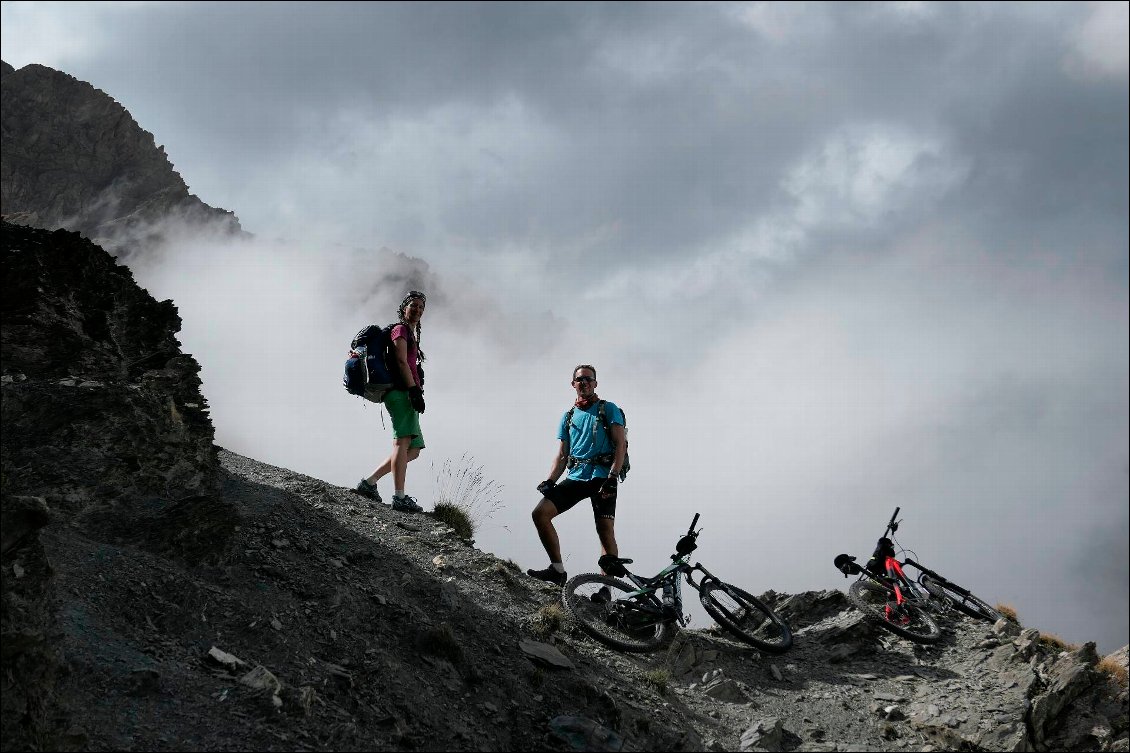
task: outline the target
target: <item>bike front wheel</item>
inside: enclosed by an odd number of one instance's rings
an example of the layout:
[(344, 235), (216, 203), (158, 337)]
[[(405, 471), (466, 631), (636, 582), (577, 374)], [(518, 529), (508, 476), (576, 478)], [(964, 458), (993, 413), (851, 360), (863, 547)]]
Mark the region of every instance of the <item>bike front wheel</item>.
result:
[[(582, 631), (598, 641), (618, 650), (639, 653), (655, 651), (670, 641), (674, 634), (673, 617), (664, 614), (652, 595), (632, 596), (638, 589), (624, 581), (605, 575), (591, 573), (574, 576), (563, 587), (563, 602), (566, 612)], [(600, 593), (606, 587), (608, 592)]]
[(923, 574), (920, 581), (924, 589), (934, 597), (947, 599), (958, 610), (972, 617), (995, 623), (1003, 616), (987, 603), (959, 586), (948, 581), (936, 579)]
[(707, 612), (719, 625), (743, 641), (767, 652), (777, 654), (787, 651), (792, 645), (792, 634), (788, 624), (761, 601), (743, 590), (716, 580), (708, 580), (700, 586), (700, 601)]
[(939, 640), (941, 633), (937, 624), (927, 612), (918, 606), (905, 602), (899, 606), (893, 590), (868, 579), (852, 582), (847, 594), (848, 600), (870, 620), (895, 633), (917, 643), (932, 644)]

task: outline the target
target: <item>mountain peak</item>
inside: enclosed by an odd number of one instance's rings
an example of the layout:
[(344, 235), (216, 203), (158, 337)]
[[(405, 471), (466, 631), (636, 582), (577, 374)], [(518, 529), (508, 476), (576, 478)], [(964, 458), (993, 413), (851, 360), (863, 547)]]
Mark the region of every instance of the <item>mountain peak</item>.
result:
[(179, 220), (226, 234), (242, 234), (242, 229), (234, 213), (211, 207), (192, 194), (153, 135), (142, 128), (119, 102), (103, 91), (68, 74), (43, 65), (29, 64), (17, 70), (4, 62), (2, 97), (3, 122), (0, 170), (0, 212), (10, 222), (48, 229), (62, 228), (77, 231), (111, 248), (143, 235), (160, 234), (160, 224), (169, 220)]

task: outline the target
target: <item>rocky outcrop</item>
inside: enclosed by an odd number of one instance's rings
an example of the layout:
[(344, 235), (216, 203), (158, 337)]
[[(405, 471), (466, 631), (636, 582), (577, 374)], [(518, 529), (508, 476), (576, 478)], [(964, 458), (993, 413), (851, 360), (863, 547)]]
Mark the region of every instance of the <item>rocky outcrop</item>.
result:
[(5, 746), (42, 749), (73, 744), (60, 736), (43, 737), (57, 714), (56, 683), (63, 664), (57, 636), (59, 610), (67, 608), (55, 585), (55, 568), (42, 543), (40, 532), (66, 525), (98, 541), (132, 542), (139, 548), (188, 561), (200, 561), (223, 546), (232, 529), (215, 494), (217, 467), (212, 428), (194, 359), (182, 353), (175, 337), (181, 322), (171, 301), (158, 302), (137, 286), (129, 270), (76, 232), (33, 229), (4, 222), (0, 228), (0, 257), (3, 285), (0, 295), (0, 385), (3, 432), (0, 447), (3, 579), (3, 727)]
[(190, 192), (151, 133), (142, 129), (123, 106), (106, 93), (63, 72), (33, 63), (18, 70), (3, 62), (2, 97), (2, 158), (0, 162), (0, 211), (10, 222), (47, 229), (64, 228), (77, 231), (115, 251), (118, 246), (159, 238), (168, 220), (187, 222), (195, 229), (225, 234), (243, 233), (234, 213), (210, 207)]
[(4, 223), (2, 231), (3, 296), (0, 349), (3, 365), (3, 453), (5, 494), (42, 496), (53, 511), (78, 515), (98, 506), (150, 498), (176, 499), (210, 492), (214, 487), (215, 465), (212, 427), (194, 359), (182, 353), (175, 337), (181, 322), (172, 301), (158, 302), (137, 286), (129, 270), (100, 248), (73, 232), (36, 230)]

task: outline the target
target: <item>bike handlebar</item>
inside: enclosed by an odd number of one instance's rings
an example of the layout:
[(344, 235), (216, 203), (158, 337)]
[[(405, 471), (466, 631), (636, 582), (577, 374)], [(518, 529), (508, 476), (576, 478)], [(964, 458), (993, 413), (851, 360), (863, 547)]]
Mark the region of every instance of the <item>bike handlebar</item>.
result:
[(694, 528), (698, 521), (701, 513), (696, 513), (688, 530), (688, 534), (694, 534)]
[(898, 523), (896, 520), (901, 507), (897, 506), (894, 511), (884, 531), (884, 538), (888, 532), (893, 533), (897, 531)]

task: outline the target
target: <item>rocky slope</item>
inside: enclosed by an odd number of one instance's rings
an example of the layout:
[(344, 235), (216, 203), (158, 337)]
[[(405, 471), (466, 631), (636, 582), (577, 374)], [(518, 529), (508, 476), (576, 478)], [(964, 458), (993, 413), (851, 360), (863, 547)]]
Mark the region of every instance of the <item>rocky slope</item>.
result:
[(18, 70), (2, 62), (0, 133), (3, 151), (0, 160), (0, 210), (9, 222), (49, 229), (64, 228), (77, 231), (111, 248), (161, 236), (161, 223), (176, 219), (220, 234), (241, 234), (240, 224), (233, 213), (211, 207), (192, 194), (150, 132), (143, 130), (123, 107), (108, 94), (61, 71), (33, 63)]
[(3, 484), (2, 723), (3, 749), (150, 750), (1127, 750), (1127, 691), (1109, 673), (1097, 670), (1093, 645), (1061, 652), (1019, 626), (952, 619), (939, 646), (919, 647), (875, 630), (836, 591), (766, 595), (795, 627), (796, 645), (783, 657), (762, 656), (704, 625), (680, 633), (668, 651), (645, 657), (619, 654), (589, 640), (560, 618), (557, 591), (460, 538), (429, 515), (412, 516), (369, 504), (346, 489), (215, 448), (192, 358), (179, 352), (175, 307), (150, 299), (106, 253), (74, 234), (3, 225), (2, 234)]

